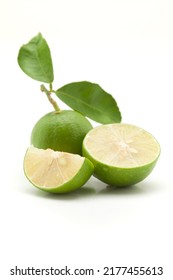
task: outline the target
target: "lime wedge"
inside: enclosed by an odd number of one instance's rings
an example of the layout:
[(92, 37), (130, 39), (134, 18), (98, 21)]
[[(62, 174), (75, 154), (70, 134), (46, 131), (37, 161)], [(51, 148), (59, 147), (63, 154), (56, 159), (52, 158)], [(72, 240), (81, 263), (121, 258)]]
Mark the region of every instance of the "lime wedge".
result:
[(119, 186), (127, 186), (135, 184), (141, 181), (150, 174), (154, 167), (160, 154), (160, 145), (152, 135), (143, 129), (133, 125), (127, 124), (120, 123), (116, 124), (110, 124), (97, 127), (88, 132), (83, 142), (83, 155), (89, 159), (94, 164), (95, 168), (94, 175), (104, 182), (110, 185)]
[(38, 188), (48, 192), (56, 193), (60, 193), (69, 192), (79, 188), (86, 183), (92, 174), (94, 168), (92, 163), (87, 159), (78, 155), (64, 152), (60, 152), (49, 149), (39, 149), (34, 147), (30, 147), (27, 151), (24, 160), (24, 171), (26, 176), (31, 183)]

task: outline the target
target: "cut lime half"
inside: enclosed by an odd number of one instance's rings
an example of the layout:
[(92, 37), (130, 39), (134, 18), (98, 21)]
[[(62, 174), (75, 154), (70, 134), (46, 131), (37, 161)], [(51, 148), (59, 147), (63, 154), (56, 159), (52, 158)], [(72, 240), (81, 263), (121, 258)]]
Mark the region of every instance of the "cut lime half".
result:
[(72, 191), (77, 189), (84, 185), (89, 178), (92, 174), (94, 168), (92, 163), (87, 159), (78, 155), (64, 152), (60, 152), (49, 149), (39, 149), (34, 147), (30, 147), (27, 151), (24, 160), (24, 171), (26, 176), (31, 183), (38, 188), (48, 192), (57, 193), (63, 193)]
[(119, 186), (127, 186), (135, 184), (141, 181), (150, 174), (156, 163), (160, 153), (160, 148), (159, 144), (151, 134), (144, 130), (136, 126), (128, 124), (118, 123), (120, 124), (110, 124), (97, 127), (91, 130), (84, 139), (83, 144), (83, 155), (89, 159), (94, 164), (95, 168), (94, 175), (104, 182), (110, 185)]

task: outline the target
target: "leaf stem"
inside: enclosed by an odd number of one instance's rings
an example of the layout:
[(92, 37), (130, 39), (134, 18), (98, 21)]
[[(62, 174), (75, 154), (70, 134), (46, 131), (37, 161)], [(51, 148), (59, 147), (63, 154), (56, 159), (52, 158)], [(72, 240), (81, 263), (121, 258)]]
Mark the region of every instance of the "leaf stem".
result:
[(49, 84), (50, 92), (52, 92), (53, 88), (52, 87), (52, 83)]
[(56, 112), (58, 113), (62, 112), (61, 111), (55, 100), (51, 97), (51, 92), (53, 92), (52, 89), (52, 84), (50, 84), (50, 90), (49, 92), (43, 84), (40, 86), (40, 89), (41, 91), (46, 93), (48, 99), (53, 106)]

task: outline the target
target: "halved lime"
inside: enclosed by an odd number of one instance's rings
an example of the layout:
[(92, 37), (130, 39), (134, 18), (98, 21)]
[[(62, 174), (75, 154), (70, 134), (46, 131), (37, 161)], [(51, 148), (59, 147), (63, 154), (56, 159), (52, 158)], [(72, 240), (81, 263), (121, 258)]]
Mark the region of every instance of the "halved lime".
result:
[(148, 132), (136, 126), (128, 124), (119, 123), (117, 124), (110, 124), (97, 127), (88, 132), (83, 142), (83, 155), (89, 159), (94, 164), (95, 168), (94, 175), (104, 182), (110, 185), (119, 186), (126, 186), (135, 184), (141, 181), (150, 174), (154, 167), (160, 154), (160, 146), (156, 139)]
[(60, 152), (49, 149), (39, 149), (31, 146), (27, 151), (24, 160), (24, 171), (26, 176), (31, 183), (38, 188), (48, 192), (57, 193), (63, 193), (72, 191), (79, 188), (86, 183), (92, 174), (94, 168), (92, 163), (87, 159), (76, 154), (72, 154), (64, 152)]

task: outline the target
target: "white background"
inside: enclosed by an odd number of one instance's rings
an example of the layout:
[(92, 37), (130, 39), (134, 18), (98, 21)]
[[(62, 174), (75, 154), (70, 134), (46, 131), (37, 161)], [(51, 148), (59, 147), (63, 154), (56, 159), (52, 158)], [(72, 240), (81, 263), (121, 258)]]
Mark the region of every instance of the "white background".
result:
[[(173, 152), (172, 146), (173, 138), (173, 112), (172, 108), (173, 80), (173, 2), (166, 0), (57, 0), (13, 0), (0, 0), (0, 71), (1, 83), (0, 87), (1, 151), (0, 157), (1, 171), (0, 219), (1, 227), (1, 246), (0, 253), (2, 257), (0, 274), (2, 279), (20, 279), (9, 275), (11, 269), (16, 265), (21, 268), (31, 267), (42, 268), (56, 267), (87, 268), (101, 269), (105, 266), (164, 266), (164, 276), (142, 276), (137, 279), (157, 279), (172, 280), (171, 272), (173, 244), (172, 216), (173, 212), (173, 191), (172, 166)], [(28, 146), (32, 127), (39, 118), (52, 109), (45, 96), (39, 90), (40, 83), (28, 78), (16, 64), (19, 47), (41, 31), (51, 49), (54, 66), (55, 78), (54, 85), (55, 89), (69, 82), (86, 80), (98, 83), (117, 100), (125, 122), (140, 126), (153, 134), (160, 143), (162, 150), (161, 156), (152, 174), (144, 181), (128, 189), (113, 190), (107, 189), (106, 185), (91, 177), (83, 189), (69, 195), (50, 195), (33, 188), (23, 175), (23, 157)], [(114, 279), (114, 276), (102, 276), (97, 273), (95, 277), (79, 276), (77, 279)], [(25, 279), (58, 279), (58, 277), (29, 277), (25, 276)], [(135, 277), (123, 276), (116, 279), (136, 279)], [(62, 279), (76, 279), (65, 275)], [(62, 109), (67, 107), (60, 102)]]

